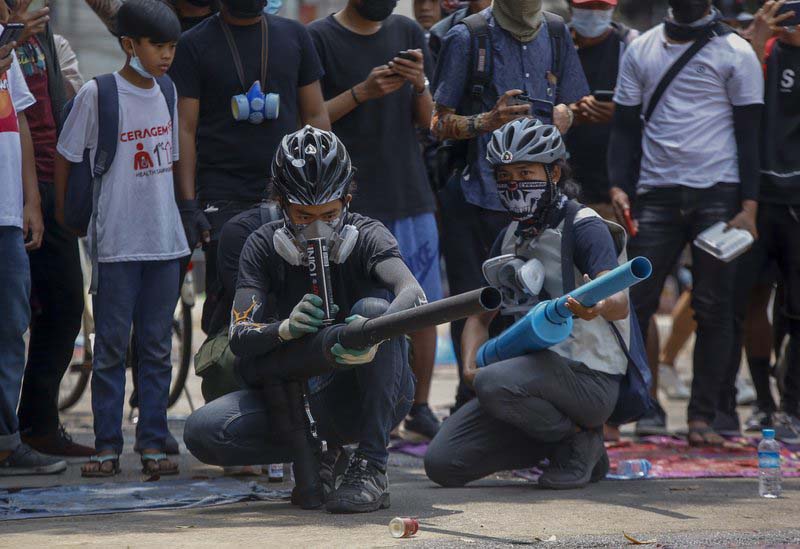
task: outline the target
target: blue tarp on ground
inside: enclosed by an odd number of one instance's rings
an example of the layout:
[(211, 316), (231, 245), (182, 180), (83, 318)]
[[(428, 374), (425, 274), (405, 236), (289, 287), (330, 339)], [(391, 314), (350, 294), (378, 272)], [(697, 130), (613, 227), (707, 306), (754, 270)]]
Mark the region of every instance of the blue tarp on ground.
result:
[(12, 520), (130, 512), (150, 510), (181, 509), (212, 506), (249, 501), (287, 501), (290, 496), (290, 490), (270, 490), (254, 482), (245, 482), (227, 478), (208, 480), (185, 480), (131, 483), (112, 483), (77, 485), (9, 491), (0, 490), (0, 521)]

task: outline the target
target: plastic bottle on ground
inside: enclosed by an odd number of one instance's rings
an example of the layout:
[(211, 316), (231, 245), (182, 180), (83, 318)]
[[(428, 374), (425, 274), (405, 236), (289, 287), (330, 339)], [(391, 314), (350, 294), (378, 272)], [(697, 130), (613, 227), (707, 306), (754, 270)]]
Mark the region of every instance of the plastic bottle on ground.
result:
[(652, 467), (651, 463), (645, 459), (634, 459), (632, 460), (625, 460), (618, 463), (616, 474), (618, 478), (627, 479), (638, 479), (647, 478)]
[(268, 474), (269, 482), (279, 483), (284, 481), (284, 463), (278, 463), (276, 464), (269, 464), (268, 469)]
[(762, 440), (758, 446), (759, 478), (759, 496), (766, 498), (778, 498), (781, 494), (781, 457), (780, 453), (781, 447), (779, 442), (775, 440), (775, 431), (772, 429), (763, 429), (762, 434)]

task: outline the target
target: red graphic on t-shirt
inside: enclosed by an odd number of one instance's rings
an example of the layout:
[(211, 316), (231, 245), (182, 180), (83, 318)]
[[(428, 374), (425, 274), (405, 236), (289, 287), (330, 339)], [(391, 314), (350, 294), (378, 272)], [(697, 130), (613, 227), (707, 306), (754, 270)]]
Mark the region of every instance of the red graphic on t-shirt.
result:
[(143, 150), (144, 148), (143, 143), (137, 143), (136, 148), (138, 152), (135, 154), (134, 161), (134, 170), (143, 170), (155, 167), (151, 156), (148, 152)]
[(0, 77), (0, 133), (9, 132), (18, 133), (19, 130), (17, 118), (10, 93), (7, 73), (3, 73)]

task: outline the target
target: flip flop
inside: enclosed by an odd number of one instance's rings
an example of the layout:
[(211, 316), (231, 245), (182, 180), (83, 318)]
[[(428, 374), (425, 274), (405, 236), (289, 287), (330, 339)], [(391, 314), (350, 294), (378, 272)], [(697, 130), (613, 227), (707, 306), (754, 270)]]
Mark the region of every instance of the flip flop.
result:
[[(81, 476), (85, 478), (96, 478), (113, 477), (120, 473), (119, 454), (109, 454), (105, 455), (94, 455), (89, 458), (89, 463), (98, 463), (100, 467), (95, 471), (85, 471), (82, 467), (81, 472)], [(110, 461), (112, 464), (112, 468), (109, 472), (102, 469), (102, 464)]]
[[(179, 474), (179, 465), (168, 460), (166, 453), (157, 453), (155, 454), (141, 454), (142, 473), (149, 475), (175, 475)], [(166, 461), (174, 466), (172, 469), (164, 469), (160, 466), (162, 461)], [(155, 463), (156, 468), (152, 468), (152, 463)]]
[[(721, 435), (710, 426), (704, 427), (690, 427), (687, 436), (687, 440), (690, 446), (695, 447), (720, 447), (724, 445), (724, 440)], [(715, 435), (723, 440), (716, 442), (709, 441), (708, 435)], [(697, 440), (696, 436), (699, 436), (701, 440)], [(696, 437), (693, 439), (693, 434)]]

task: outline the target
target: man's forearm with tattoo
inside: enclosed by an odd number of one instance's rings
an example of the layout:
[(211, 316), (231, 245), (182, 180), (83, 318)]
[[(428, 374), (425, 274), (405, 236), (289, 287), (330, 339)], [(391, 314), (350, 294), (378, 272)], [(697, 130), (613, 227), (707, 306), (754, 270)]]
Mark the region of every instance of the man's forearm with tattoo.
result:
[(431, 131), (435, 137), (441, 141), (446, 139), (461, 140), (471, 139), (479, 135), (496, 130), (508, 122), (530, 114), (530, 104), (509, 104), (515, 96), (524, 93), (520, 90), (509, 90), (502, 95), (490, 111), (474, 115), (467, 116), (457, 115), (455, 109), (435, 103), (431, 125)]
[(454, 140), (462, 140), (471, 139), (483, 133), (482, 126), (483, 120), (485, 113), (476, 115), (466, 116), (457, 115), (455, 109), (444, 107), (435, 103), (431, 124), (431, 131), (436, 138), (441, 141), (449, 139)]
[(280, 324), (277, 320), (263, 320), (263, 305), (265, 301), (265, 295), (259, 290), (251, 288), (238, 289), (235, 295), (231, 316), (231, 323), (229, 335), (229, 342), (231, 350), (238, 356), (256, 356), (266, 354), (277, 348), (281, 343), (278, 332)]

